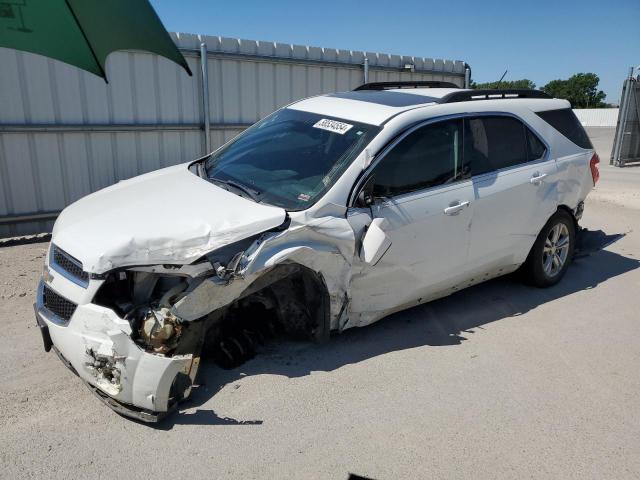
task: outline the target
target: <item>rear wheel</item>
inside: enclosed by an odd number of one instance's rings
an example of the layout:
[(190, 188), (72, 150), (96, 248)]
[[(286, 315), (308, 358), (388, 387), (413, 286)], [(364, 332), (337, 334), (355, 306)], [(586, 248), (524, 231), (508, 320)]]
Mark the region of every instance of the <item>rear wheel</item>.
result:
[(539, 234), (523, 267), (523, 273), (527, 282), (539, 287), (547, 287), (558, 283), (565, 273), (572, 259), (575, 245), (575, 222), (571, 215), (563, 210), (558, 210), (545, 225)]

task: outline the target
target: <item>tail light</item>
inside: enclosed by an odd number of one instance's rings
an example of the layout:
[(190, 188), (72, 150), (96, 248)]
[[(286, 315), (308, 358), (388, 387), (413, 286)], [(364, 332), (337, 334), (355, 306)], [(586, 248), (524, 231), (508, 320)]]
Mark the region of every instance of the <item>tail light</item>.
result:
[(590, 168), (594, 186), (595, 186), (600, 177), (600, 174), (598, 165), (600, 161), (599, 157), (595, 151), (590, 161)]

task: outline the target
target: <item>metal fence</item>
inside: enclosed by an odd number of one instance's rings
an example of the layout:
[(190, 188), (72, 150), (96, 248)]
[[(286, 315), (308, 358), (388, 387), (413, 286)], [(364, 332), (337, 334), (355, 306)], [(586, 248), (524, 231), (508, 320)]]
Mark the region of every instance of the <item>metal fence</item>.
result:
[(443, 60), (185, 34), (171, 34), (185, 56), (195, 76), (189, 78), (182, 69), (164, 58), (141, 52), (119, 52), (110, 56), (107, 65), (108, 85), (101, 79), (62, 63), (36, 55), (0, 48), (0, 214), (0, 237), (49, 231), (58, 212), (67, 205), (85, 195), (123, 179), (195, 158), (226, 142), (251, 124), (278, 108), (298, 99), (327, 92), (349, 90), (365, 81), (444, 80), (464, 86), (466, 65), (460, 61)]
[(624, 81), (620, 105), (620, 112), (618, 118), (616, 130), (610, 163), (619, 167), (623, 167), (629, 163), (640, 162), (640, 75), (634, 78), (632, 68), (628, 78)]

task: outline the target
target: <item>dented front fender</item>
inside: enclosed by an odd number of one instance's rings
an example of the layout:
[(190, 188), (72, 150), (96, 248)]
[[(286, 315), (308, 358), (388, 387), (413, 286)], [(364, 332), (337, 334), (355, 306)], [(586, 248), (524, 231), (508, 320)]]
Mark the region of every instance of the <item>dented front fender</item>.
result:
[[(284, 265), (299, 265), (315, 272), (321, 277), (327, 288), (330, 300), (330, 329), (339, 328), (339, 318), (344, 309), (344, 304), (349, 295), (349, 286), (351, 275), (351, 265), (354, 257), (355, 241), (353, 230), (345, 218), (331, 216), (317, 219), (306, 219), (305, 224), (293, 221), (288, 229), (282, 232), (268, 232), (257, 239), (246, 251), (233, 276), (226, 281), (214, 276), (205, 279), (183, 298), (173, 306), (172, 313), (185, 320), (194, 320), (226, 306), (238, 299), (257, 281), (262, 278), (268, 278), (269, 273), (277, 267)], [(272, 280), (276, 281), (278, 277), (274, 276)]]

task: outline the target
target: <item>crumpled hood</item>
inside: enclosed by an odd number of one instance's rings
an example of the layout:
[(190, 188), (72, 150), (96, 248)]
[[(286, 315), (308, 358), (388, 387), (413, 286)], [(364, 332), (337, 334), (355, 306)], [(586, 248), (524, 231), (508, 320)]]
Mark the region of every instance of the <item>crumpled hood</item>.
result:
[(116, 267), (164, 263), (179, 264), (191, 263), (206, 253), (228, 244), (276, 227), (284, 222), (287, 213), (281, 208), (259, 204), (229, 192), (202, 179), (188, 170), (188, 163), (152, 172), (124, 181), (85, 197), (66, 208), (59, 216), (53, 230), (52, 242), (82, 262), (85, 272), (102, 273)]

